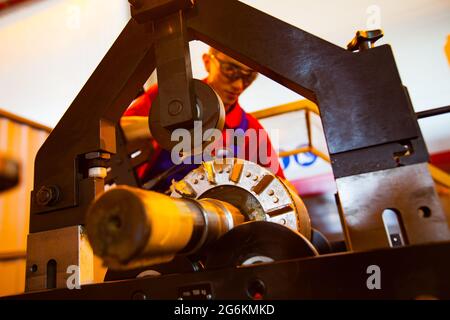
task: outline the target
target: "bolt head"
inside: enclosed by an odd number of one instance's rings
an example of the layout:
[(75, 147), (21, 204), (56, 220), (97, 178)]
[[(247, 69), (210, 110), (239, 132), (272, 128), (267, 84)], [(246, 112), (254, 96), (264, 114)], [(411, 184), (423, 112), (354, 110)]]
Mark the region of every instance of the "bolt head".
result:
[(42, 206), (46, 206), (51, 204), (58, 200), (58, 191), (56, 187), (48, 186), (42, 186), (38, 191), (36, 195), (36, 201), (38, 205)]
[(175, 100), (171, 102), (170, 101), (168, 108), (169, 114), (173, 116), (175, 116), (181, 113), (183, 109), (183, 104), (179, 100)]

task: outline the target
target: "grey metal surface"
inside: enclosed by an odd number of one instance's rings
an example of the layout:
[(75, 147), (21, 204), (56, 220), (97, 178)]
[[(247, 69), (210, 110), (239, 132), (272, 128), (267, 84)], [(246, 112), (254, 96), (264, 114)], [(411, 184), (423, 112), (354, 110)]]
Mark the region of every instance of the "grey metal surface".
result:
[[(340, 203), (341, 217), (344, 221), (345, 234), (348, 247), (352, 250), (367, 250), (377, 248), (390, 247), (382, 216), (385, 209), (395, 210), (399, 215), (403, 227), (406, 244), (420, 244), (430, 242), (445, 241), (450, 239), (450, 234), (447, 222), (426, 163), (414, 165), (364, 174), (341, 178), (336, 180)], [(424, 217), (419, 208), (429, 208), (430, 216)]]
[[(87, 237), (80, 225), (71, 227), (43, 232), (33, 233), (28, 236), (27, 243), (26, 284), (26, 292), (47, 289), (47, 266), (50, 260), (55, 260), (57, 273), (56, 276), (56, 288), (67, 288), (67, 280), (74, 284), (85, 284), (92, 283), (94, 279), (94, 258), (92, 250), (88, 242)], [(71, 266), (79, 266), (78, 272), (73, 271), (76, 269), (67, 269)]]
[[(237, 1), (222, 0), (204, 1), (196, 1), (195, 10), (189, 11), (187, 25), (197, 39), (212, 45), (217, 49), (229, 55), (277, 82), (309, 99), (318, 103), (330, 154), (339, 153), (404, 140), (415, 139), (419, 134), (417, 129), (415, 116), (410, 107), (407, 95), (402, 84), (391, 48), (387, 44), (357, 53), (353, 53)], [(223, 28), (226, 20), (229, 27)]]

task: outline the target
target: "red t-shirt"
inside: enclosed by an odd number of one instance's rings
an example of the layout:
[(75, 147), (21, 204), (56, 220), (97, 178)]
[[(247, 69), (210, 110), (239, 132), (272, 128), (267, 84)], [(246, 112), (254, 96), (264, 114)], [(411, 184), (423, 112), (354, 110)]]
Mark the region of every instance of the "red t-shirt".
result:
[[(273, 148), (267, 133), (256, 118), (244, 111), (237, 101), (236, 104), (226, 113), (224, 129), (222, 133), (222, 142), (225, 147), (231, 139), (229, 135), (231, 129), (242, 129), (245, 133), (245, 137), (244, 148), (245, 152), (242, 158), (259, 164), (267, 168), (281, 178), (285, 178), (283, 171), (279, 162), (277, 154)], [(149, 114), (152, 102), (156, 99), (158, 89), (155, 84), (143, 94), (135, 100), (125, 112), (123, 116), (148, 116)], [(156, 151), (149, 162), (138, 168), (138, 176), (141, 178), (148, 176), (149, 172), (158, 167), (158, 161), (162, 161), (161, 156), (162, 149), (154, 139), (151, 142)], [(266, 147), (265, 153), (259, 148)], [(152, 177), (157, 174), (152, 172)]]

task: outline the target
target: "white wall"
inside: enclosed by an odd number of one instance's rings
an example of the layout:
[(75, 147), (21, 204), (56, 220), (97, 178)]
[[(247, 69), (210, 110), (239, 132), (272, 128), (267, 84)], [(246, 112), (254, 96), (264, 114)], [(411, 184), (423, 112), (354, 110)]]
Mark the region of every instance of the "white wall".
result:
[[(40, 0), (0, 14), (0, 107), (15, 113), (51, 126), (55, 125), (107, 51), (128, 20), (129, 10), (126, 0)], [(241, 0), (246, 3), (344, 48), (357, 29), (367, 29), (368, 24), (378, 24), (384, 29), (386, 36), (379, 42), (392, 44), (403, 82), (409, 89), (416, 111), (442, 106), (450, 104), (450, 67), (444, 52), (444, 46), (450, 30), (450, 0), (401, 0), (397, 1), (377, 0), (315, 0)], [(298, 100), (300, 96), (261, 76), (257, 81), (242, 97), (241, 102), (248, 111)], [(420, 121), (429, 149), (433, 152), (450, 149), (450, 115)], [(198, 42), (191, 43), (194, 75), (200, 78), (206, 75), (199, 58), (208, 46)], [(377, 15), (373, 8), (380, 10), (379, 20), (375, 19)]]
[(126, 24), (129, 18), (129, 10), (126, 1), (110, 0), (40, 0), (29, 2), (0, 14), (0, 107), (14, 113), (50, 126), (54, 127)]

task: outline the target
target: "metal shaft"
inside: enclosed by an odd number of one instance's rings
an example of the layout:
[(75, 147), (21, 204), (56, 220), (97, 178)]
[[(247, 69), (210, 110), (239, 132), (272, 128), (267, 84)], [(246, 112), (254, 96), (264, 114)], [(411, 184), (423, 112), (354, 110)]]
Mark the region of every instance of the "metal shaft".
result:
[(124, 186), (120, 186), (104, 193), (94, 202), (87, 213), (86, 222), (88, 237), (95, 254), (103, 259), (105, 265), (113, 269), (127, 269), (167, 262), (173, 259), (176, 254), (189, 254), (199, 250), (245, 220), (244, 216), (234, 207), (228, 203), (212, 199), (191, 200), (187, 199), (175, 199), (159, 193)]
[(446, 106), (444, 107), (443, 107), (427, 110), (420, 112), (416, 113), (417, 118), (420, 119), (439, 115), (447, 113), (450, 113), (450, 106)]

